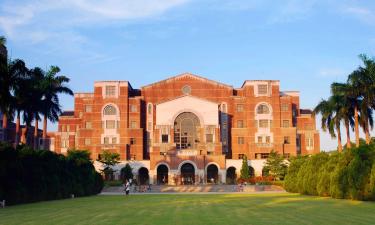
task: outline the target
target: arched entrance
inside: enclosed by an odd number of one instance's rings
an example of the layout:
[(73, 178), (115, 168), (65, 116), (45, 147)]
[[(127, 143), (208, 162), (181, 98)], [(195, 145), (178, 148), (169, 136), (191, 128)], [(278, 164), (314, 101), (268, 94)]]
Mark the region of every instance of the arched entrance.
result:
[(254, 177), (255, 177), (255, 171), (253, 167), (251, 166), (249, 166), (249, 174), (251, 178)]
[(218, 167), (216, 165), (212, 164), (210, 164), (207, 168), (207, 183), (211, 183), (214, 184), (218, 182)]
[(140, 185), (145, 185), (149, 183), (149, 172), (147, 168), (143, 167), (141, 167), (138, 172), (138, 181)]
[(227, 169), (226, 178), (226, 183), (229, 184), (235, 184), (236, 182), (236, 168), (234, 167), (230, 167)]
[(168, 184), (168, 167), (165, 165), (159, 165), (157, 168), (157, 184), (162, 185)]
[(186, 163), (181, 166), (181, 184), (186, 185), (191, 185), (195, 183), (195, 170), (194, 166), (190, 163)]
[(176, 117), (176, 118), (174, 122), (174, 141), (176, 144), (176, 148), (179, 149), (192, 149), (196, 148), (196, 145), (199, 141), (199, 135), (200, 123), (199, 118), (193, 113), (189, 112), (185, 112), (180, 114)]

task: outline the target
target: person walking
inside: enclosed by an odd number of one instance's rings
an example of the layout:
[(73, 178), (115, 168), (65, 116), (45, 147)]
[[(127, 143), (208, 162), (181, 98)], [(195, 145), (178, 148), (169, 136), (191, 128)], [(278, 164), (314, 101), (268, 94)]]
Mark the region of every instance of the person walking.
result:
[(130, 185), (129, 181), (126, 181), (125, 188), (125, 192), (127, 197), (128, 196), (130, 191)]

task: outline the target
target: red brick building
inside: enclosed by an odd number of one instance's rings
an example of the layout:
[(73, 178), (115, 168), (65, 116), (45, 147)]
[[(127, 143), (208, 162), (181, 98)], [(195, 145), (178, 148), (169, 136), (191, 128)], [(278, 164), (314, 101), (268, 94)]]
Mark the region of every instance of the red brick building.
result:
[(245, 81), (241, 87), (237, 88), (188, 73), (185, 73), (135, 90), (128, 81), (105, 81), (95, 82), (93, 93), (76, 93), (74, 111), (67, 111), (60, 117), (58, 130), (54, 135), (54, 151), (64, 153), (70, 148), (90, 150), (92, 159), (97, 159), (102, 151), (106, 149), (120, 154), (123, 161), (131, 164), (140, 182), (163, 183), (171, 183), (226, 182), (226, 178), (232, 180), (235, 173), (239, 174), (242, 157), (247, 156), (252, 174), (261, 175), (264, 160), (272, 149), (287, 156), (314, 154), (320, 151), (319, 134), (315, 126), (315, 119), (311, 114), (311, 110), (300, 109), (299, 92), (293, 91), (280, 91), (279, 81), (271, 80), (257, 80)]

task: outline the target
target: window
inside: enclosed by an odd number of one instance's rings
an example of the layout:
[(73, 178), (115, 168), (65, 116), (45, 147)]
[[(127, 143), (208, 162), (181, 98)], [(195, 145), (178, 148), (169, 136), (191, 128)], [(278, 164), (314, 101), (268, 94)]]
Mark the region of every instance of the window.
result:
[(85, 112), (92, 112), (92, 105), (86, 105), (85, 108)]
[(130, 105), (130, 111), (133, 112), (137, 112), (137, 108), (136, 105)]
[(290, 144), (290, 137), (288, 136), (284, 136), (284, 144)]
[(258, 128), (258, 120), (254, 120), (254, 127), (257, 128)]
[(242, 145), (243, 144), (245, 143), (244, 138), (245, 137), (238, 137), (238, 144)]
[(106, 86), (105, 89), (106, 96), (115, 96), (116, 87), (114, 86)]
[(257, 109), (257, 114), (269, 114), (270, 112), (269, 108), (266, 104), (262, 104), (258, 106)]
[(281, 111), (283, 111), (284, 112), (289, 110), (289, 105), (287, 104), (281, 104)]
[(266, 143), (269, 144), (270, 142), (270, 136), (266, 136)]
[(116, 128), (115, 125), (116, 124), (115, 120), (107, 120), (106, 123), (106, 129), (115, 129)]
[(306, 146), (310, 148), (314, 147), (313, 146), (313, 139), (310, 137), (309, 136), (306, 140)]
[(289, 127), (289, 120), (283, 120), (282, 125), (282, 127), (287, 128)]
[(131, 121), (131, 128), (133, 129), (137, 128), (137, 122), (135, 121)]
[(90, 138), (86, 138), (85, 137), (84, 142), (86, 146), (91, 145), (91, 139)]
[(244, 105), (242, 104), (238, 104), (237, 107), (237, 112), (243, 112), (244, 110)]
[(259, 127), (262, 128), (268, 128), (268, 120), (259, 120)]
[(257, 143), (262, 143), (263, 141), (263, 140), (262, 136), (258, 136), (257, 139)]
[(148, 104), (148, 114), (152, 114), (152, 104)]
[(206, 134), (206, 143), (213, 143), (213, 134)]
[(104, 137), (104, 144), (109, 144), (109, 138), (108, 137)]
[(87, 129), (91, 129), (92, 127), (92, 122), (86, 122), (85, 125), (86, 130)]
[(245, 155), (246, 154), (238, 154), (238, 159), (243, 159)]
[(112, 139), (112, 144), (117, 144), (117, 139), (118, 138), (114, 137)]
[(130, 138), (130, 145), (135, 145), (136, 143), (136, 139), (134, 138)]
[(169, 135), (167, 134), (162, 134), (162, 143), (168, 143), (169, 141)]
[(269, 153), (256, 153), (255, 156), (256, 159), (267, 159), (269, 157)]
[(153, 122), (148, 122), (148, 129), (147, 127), (148, 131), (152, 131), (153, 126), (152, 123)]
[(117, 111), (115, 107), (111, 105), (108, 105), (104, 108), (103, 113), (105, 115), (116, 115), (117, 113)]
[(268, 93), (268, 86), (266, 85), (258, 85), (258, 95), (267, 95)]
[(65, 131), (70, 132), (70, 125), (67, 125), (67, 130)]
[(62, 139), (61, 142), (61, 147), (63, 148), (67, 148), (69, 145), (69, 140), (67, 139)]
[(242, 120), (238, 120), (237, 123), (237, 127), (240, 128), (244, 128), (244, 121)]

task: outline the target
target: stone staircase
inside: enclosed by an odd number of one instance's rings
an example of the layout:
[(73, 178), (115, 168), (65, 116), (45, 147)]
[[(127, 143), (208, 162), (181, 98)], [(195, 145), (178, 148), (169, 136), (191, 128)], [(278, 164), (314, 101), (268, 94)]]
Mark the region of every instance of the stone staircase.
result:
[[(285, 190), (281, 187), (273, 185), (247, 185), (243, 187), (243, 191), (239, 191), (239, 187), (236, 185), (180, 185), (176, 186), (164, 185), (151, 185), (151, 191), (146, 188), (149, 186), (137, 186), (135, 191), (134, 185), (131, 188), (131, 192), (134, 193), (144, 192), (147, 193), (182, 193), (187, 192), (195, 193), (222, 192), (222, 193), (229, 192), (241, 192), (248, 193), (261, 192), (268, 191), (266, 192), (275, 191), (281, 191)], [(123, 187), (108, 187), (103, 190), (103, 192), (123, 192)]]

